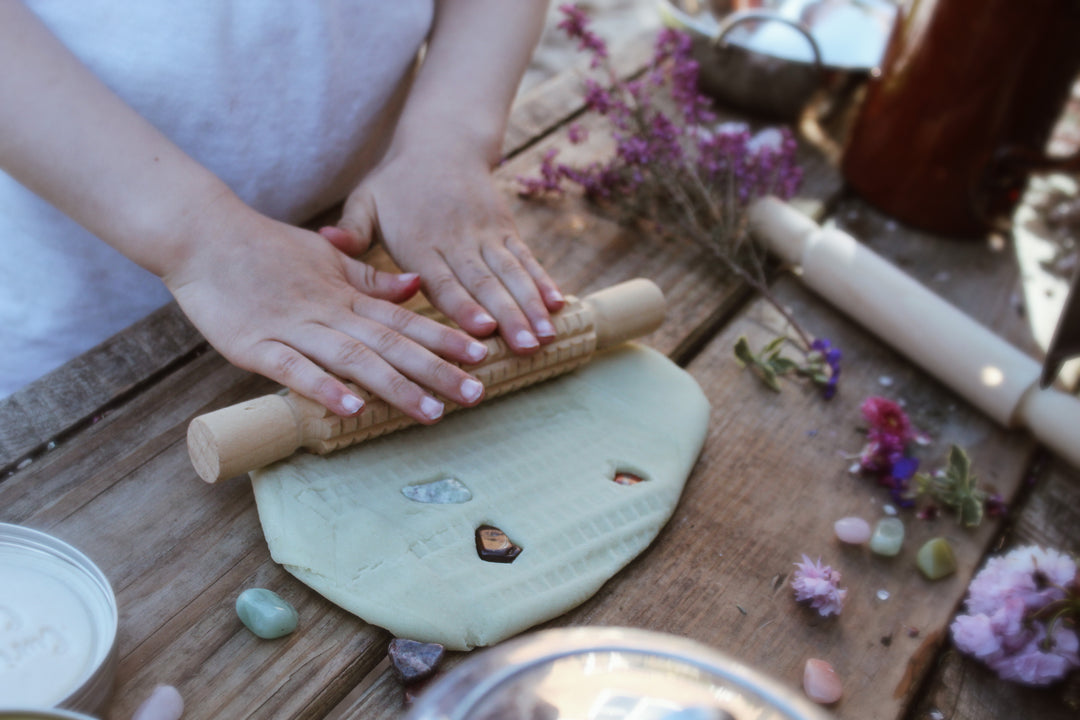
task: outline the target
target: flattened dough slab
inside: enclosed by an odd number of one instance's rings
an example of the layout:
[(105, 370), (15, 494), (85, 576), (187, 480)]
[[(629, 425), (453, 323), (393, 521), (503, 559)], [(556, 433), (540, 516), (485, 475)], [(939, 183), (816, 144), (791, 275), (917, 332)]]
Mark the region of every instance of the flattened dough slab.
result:
[[(649, 545), (673, 512), (705, 437), (710, 406), (693, 378), (656, 351), (634, 344), (603, 354), (571, 374), (448, 417), (436, 425), (405, 430), (325, 456), (300, 455), (251, 473), (259, 516), (273, 559), (304, 583), (343, 608), (399, 637), (442, 644), (457, 651), (492, 644), (576, 607)], [(523, 551), (511, 564), (491, 563), (478, 558), (473, 534), (480, 525), (500, 527)], [(401, 488), (448, 479), (458, 479), (472, 494), (470, 501), (452, 504), (422, 503), (405, 496)], [(630, 472), (646, 481), (622, 486), (611, 479), (617, 472)]]

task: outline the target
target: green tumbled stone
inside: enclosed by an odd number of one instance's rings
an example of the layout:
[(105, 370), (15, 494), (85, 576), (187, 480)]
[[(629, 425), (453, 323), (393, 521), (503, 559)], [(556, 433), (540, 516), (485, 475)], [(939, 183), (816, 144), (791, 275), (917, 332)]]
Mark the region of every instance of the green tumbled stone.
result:
[(926, 542), (917, 553), (916, 561), (917, 565), (926, 578), (930, 580), (936, 580), (954, 573), (957, 567), (955, 556), (951, 546), (945, 538), (937, 537)]
[(255, 635), (264, 639), (274, 639), (287, 635), (295, 630), (298, 624), (298, 613), (291, 605), (277, 594), (269, 590), (261, 588), (250, 588), (243, 591), (236, 600), (236, 611), (242, 623)]
[(898, 554), (903, 543), (905, 532), (903, 522), (898, 518), (890, 517), (880, 519), (875, 527), (869, 543), (870, 550), (877, 554), (890, 557)]

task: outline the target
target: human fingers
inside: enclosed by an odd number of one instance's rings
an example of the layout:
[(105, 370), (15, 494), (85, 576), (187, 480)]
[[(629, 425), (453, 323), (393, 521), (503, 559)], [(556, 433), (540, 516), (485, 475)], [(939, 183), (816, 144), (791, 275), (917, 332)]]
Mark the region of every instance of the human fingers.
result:
[(341, 251), (354, 258), (367, 251), (379, 236), (375, 197), (365, 186), (361, 185), (347, 198), (341, 217), (336, 226), (327, 226), (319, 229), (319, 233)]
[(511, 235), (506, 242), (506, 247), (518, 260), (533, 280), (549, 312), (558, 312), (565, 304), (565, 298), (554, 281), (535, 257), (525, 243), (515, 235)]
[(463, 286), (461, 282), (447, 263), (443, 251), (434, 249), (419, 258), (413, 265), (421, 274), (426, 295), (433, 305), (467, 332), (475, 337), (487, 337), (498, 329), (498, 322)]
[(477, 363), (485, 359), (488, 354), (487, 346), (463, 331), (408, 310), (397, 305), (361, 295), (354, 300), (353, 311), (357, 317), (364, 318), (403, 336), (441, 357), (468, 365)]
[(304, 354), (287, 344), (273, 340), (266, 340), (255, 345), (245, 356), (239, 357), (225, 353), (228, 360), (239, 367), (264, 376), (322, 405), (339, 416), (350, 417), (360, 412), (365, 405), (364, 400), (341, 380), (331, 375)]
[(483, 385), (460, 368), (429, 351), (405, 336), (366, 318), (358, 317), (334, 329), (310, 326), (302, 330), (296, 337), (296, 345), (307, 349), (312, 360), (333, 374), (355, 382), (419, 422), (427, 424), (437, 421), (444, 412), (444, 404), (439, 395), (462, 405), (475, 405), (483, 396)]
[(549, 342), (555, 338), (555, 329), (548, 310), (535, 281), (518, 258), (506, 245), (514, 235), (506, 235), (503, 239), (481, 245), (481, 256), (506, 292), (498, 298), (504, 303), (503, 308), (491, 307), (497, 318), (501, 318), (503, 313), (517, 308), (526, 317), (531, 328), (541, 342)]
[(351, 285), (366, 295), (394, 303), (400, 303), (412, 297), (420, 288), (422, 282), (419, 273), (390, 273), (377, 270), (369, 264), (357, 260), (349, 259), (345, 262), (346, 278)]

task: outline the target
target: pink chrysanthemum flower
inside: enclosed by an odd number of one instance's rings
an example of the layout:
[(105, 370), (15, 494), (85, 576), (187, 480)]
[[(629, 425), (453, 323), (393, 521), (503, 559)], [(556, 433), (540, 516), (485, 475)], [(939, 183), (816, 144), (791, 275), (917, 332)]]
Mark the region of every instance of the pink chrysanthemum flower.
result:
[(908, 416), (898, 403), (879, 396), (871, 396), (864, 401), (861, 407), (861, 411), (869, 424), (871, 432), (895, 439), (905, 444), (914, 438)]
[(1072, 558), (1055, 550), (1028, 546), (1015, 549), (1004, 556), (991, 558), (971, 582), (965, 604), (966, 614), (959, 615), (950, 626), (954, 643), (961, 650), (981, 660), (997, 672), (1000, 677), (1030, 685), (1047, 685), (1061, 678), (1074, 668), (1080, 667), (1080, 640), (1076, 632), (1076, 623), (1080, 614), (1080, 589), (1077, 585), (1077, 567)]
[(842, 610), (847, 590), (838, 586), (842, 575), (828, 565), (822, 565), (820, 556), (816, 562), (804, 554), (800, 563), (795, 563), (796, 568), (791, 585), (799, 602), (807, 602), (823, 616), (839, 615)]

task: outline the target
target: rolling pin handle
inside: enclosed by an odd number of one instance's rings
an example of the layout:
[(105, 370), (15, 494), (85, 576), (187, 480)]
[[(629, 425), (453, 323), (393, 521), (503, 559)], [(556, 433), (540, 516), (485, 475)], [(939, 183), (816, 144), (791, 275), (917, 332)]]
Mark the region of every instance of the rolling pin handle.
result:
[(593, 293), (583, 298), (582, 302), (589, 310), (592, 315), (597, 338), (597, 350), (613, 347), (631, 339), (643, 337), (658, 328), (664, 319), (666, 306), (663, 293), (655, 283), (643, 278), (637, 278)]
[(757, 200), (750, 206), (749, 215), (750, 226), (754, 235), (767, 245), (769, 249), (789, 265), (801, 265), (808, 240), (816, 233), (820, 231), (820, 227), (813, 219), (791, 206), (775, 197), (769, 196)]
[(1080, 469), (1080, 404), (1075, 396), (1070, 395), (1053, 388), (1042, 389), (1033, 381), (1032, 386), (1020, 400), (1013, 421), (1013, 425), (1025, 427), (1031, 431), (1032, 435), (1056, 455), (1075, 467)]
[(246, 473), (252, 468), (261, 467), (289, 456), (301, 447), (301, 426), (291, 402), (284, 395), (267, 395), (197, 417), (189, 424), (187, 440), (191, 461), (199, 476), (208, 483)]

